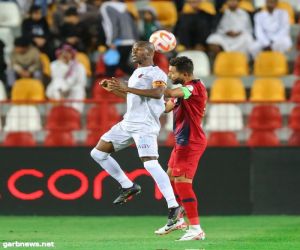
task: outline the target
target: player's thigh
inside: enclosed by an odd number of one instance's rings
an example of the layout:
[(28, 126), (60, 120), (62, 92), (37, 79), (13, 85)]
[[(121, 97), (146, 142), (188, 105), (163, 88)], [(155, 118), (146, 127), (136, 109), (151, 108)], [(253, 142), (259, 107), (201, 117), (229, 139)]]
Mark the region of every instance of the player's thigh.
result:
[[(96, 147), (98, 149), (102, 151), (102, 150), (97, 147), (108, 149), (112, 149), (113, 150), (110, 152), (115, 152), (125, 148), (129, 146), (134, 142), (132, 137), (130, 133), (129, 133), (121, 127), (119, 123), (114, 126), (100, 138), (99, 142)], [(108, 151), (103, 151), (106, 152)]]
[(157, 136), (155, 135), (137, 134), (133, 134), (133, 138), (135, 142), (136, 146), (138, 150), (139, 157), (142, 158), (157, 159), (159, 155), (158, 154), (158, 149)]
[(177, 178), (174, 179), (178, 181), (180, 180), (188, 182), (187, 179), (193, 179), (197, 170), (199, 162), (204, 150), (201, 148), (197, 150), (191, 149), (187, 147), (188, 148), (184, 148), (176, 149), (176, 154), (175, 154), (173, 166), (172, 171), (172, 176)]

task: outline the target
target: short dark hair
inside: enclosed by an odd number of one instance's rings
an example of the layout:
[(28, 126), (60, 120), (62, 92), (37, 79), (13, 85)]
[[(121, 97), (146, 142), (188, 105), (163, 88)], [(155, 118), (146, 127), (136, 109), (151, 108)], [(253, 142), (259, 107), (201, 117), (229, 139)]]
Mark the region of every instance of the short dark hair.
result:
[(30, 46), (31, 42), (27, 37), (21, 36), (23, 37), (19, 37), (15, 39), (14, 44), (16, 47), (26, 47)]
[(31, 6), (29, 12), (31, 14), (37, 11), (40, 11), (41, 10), (41, 6), (37, 5), (36, 6), (35, 4)]
[(169, 64), (172, 66), (176, 67), (177, 71), (179, 71), (181, 73), (189, 73), (187, 74), (191, 75), (193, 74), (194, 66), (192, 60), (190, 58), (183, 56), (180, 57), (172, 58)]
[(69, 7), (65, 12), (64, 14), (66, 17), (71, 16), (78, 16), (78, 13), (76, 8), (74, 7)]

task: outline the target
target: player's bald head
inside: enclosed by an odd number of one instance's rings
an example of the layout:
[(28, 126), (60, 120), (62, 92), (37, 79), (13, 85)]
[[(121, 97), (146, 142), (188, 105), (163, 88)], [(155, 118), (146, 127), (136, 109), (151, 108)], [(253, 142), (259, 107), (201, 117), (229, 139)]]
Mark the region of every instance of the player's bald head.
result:
[(148, 52), (153, 53), (155, 52), (155, 48), (153, 44), (147, 41), (139, 41), (134, 44), (138, 47), (142, 47), (148, 50)]

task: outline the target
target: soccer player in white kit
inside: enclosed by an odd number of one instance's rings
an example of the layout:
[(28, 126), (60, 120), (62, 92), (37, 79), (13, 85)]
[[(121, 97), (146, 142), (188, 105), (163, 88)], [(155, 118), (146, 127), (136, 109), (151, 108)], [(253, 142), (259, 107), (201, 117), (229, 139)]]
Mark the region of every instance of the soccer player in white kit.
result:
[(143, 163), (145, 168), (151, 175), (155, 181), (167, 202), (169, 211), (168, 220), (167, 224), (172, 225), (178, 221), (182, 209), (177, 202), (168, 176), (158, 162), (158, 151), (157, 138), (160, 128), (160, 123), (159, 118), (165, 109), (163, 94), (166, 87), (167, 75), (158, 67), (153, 64), (153, 58), (155, 50), (153, 44), (145, 41), (139, 41), (134, 44), (132, 50), (132, 59), (138, 66), (129, 79), (128, 87), (115, 78), (104, 80), (100, 83), (107, 91), (111, 91), (118, 96), (126, 97), (127, 101), (127, 110), (123, 120), (115, 125), (106, 133), (101, 137), (99, 142), (91, 152), (92, 158), (109, 174), (121, 184), (121, 191), (119, 196), (115, 199), (114, 204), (122, 204), (127, 201), (129, 197), (140, 193), (141, 188), (138, 184), (134, 183), (128, 178), (119, 165), (109, 154), (125, 148), (135, 143), (137, 147), (139, 156)]

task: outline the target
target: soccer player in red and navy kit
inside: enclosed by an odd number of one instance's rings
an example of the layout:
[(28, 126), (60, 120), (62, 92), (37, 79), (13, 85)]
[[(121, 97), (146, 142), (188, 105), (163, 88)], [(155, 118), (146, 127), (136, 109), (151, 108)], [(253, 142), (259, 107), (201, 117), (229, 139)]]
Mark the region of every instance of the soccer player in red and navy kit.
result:
[[(172, 80), (173, 84), (180, 84), (183, 86), (173, 89), (166, 89), (164, 95), (171, 98), (166, 104), (166, 112), (173, 110), (174, 118), (174, 133), (176, 142), (169, 161), (167, 172), (170, 178), (174, 191), (179, 203), (183, 206), (187, 217), (189, 221), (189, 228), (183, 236), (178, 240), (201, 240), (205, 239), (205, 234), (200, 226), (198, 214), (198, 202), (192, 186), (194, 176), (196, 172), (200, 158), (205, 150), (207, 143), (205, 134), (201, 126), (202, 119), (205, 113), (205, 108), (207, 100), (207, 92), (205, 86), (199, 79), (195, 79), (193, 75), (193, 63), (190, 58), (184, 57), (171, 58), (168, 77)], [(154, 232), (157, 234), (162, 235), (183, 227), (184, 223), (183, 218), (169, 228), (168, 224)]]

